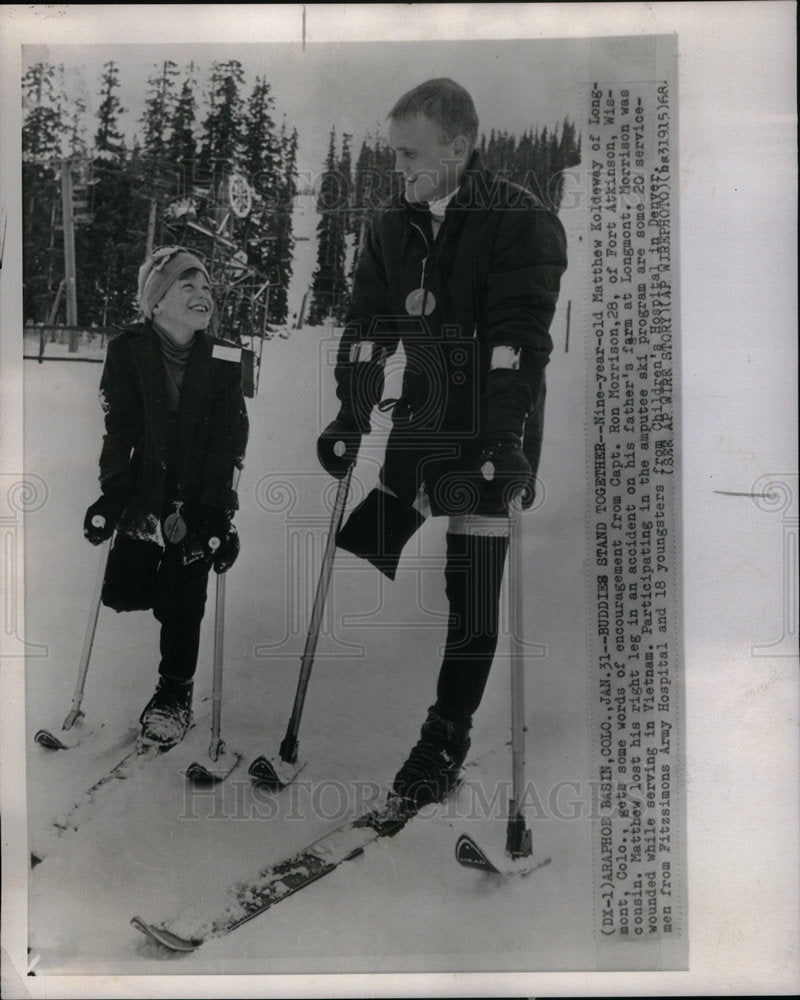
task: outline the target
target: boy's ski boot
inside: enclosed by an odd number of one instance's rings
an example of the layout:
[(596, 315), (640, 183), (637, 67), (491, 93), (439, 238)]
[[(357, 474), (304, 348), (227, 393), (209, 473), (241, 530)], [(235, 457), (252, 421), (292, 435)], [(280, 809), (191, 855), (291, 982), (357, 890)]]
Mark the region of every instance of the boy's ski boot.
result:
[(155, 692), (140, 716), (141, 732), (140, 739), (142, 743), (156, 745), (163, 750), (167, 750), (181, 741), (192, 724), (192, 706), (193, 682), (177, 680), (161, 676)]

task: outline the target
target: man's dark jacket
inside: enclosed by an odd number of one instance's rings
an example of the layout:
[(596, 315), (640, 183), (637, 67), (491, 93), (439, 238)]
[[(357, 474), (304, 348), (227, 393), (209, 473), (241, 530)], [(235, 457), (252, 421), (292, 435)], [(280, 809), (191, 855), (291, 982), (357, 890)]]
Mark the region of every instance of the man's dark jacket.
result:
[[(526, 190), (486, 171), (475, 153), (434, 242), (428, 208), (409, 204), (401, 194), (377, 213), (357, 265), (352, 298), (337, 358), (337, 394), (362, 429), (367, 429), (369, 412), (384, 390), (380, 360), (393, 353), (401, 341), (407, 358), (401, 397), (396, 406), (381, 480), (404, 500), (412, 502), (420, 485), (424, 484), (435, 514), (459, 513), (459, 475), (474, 466), (485, 422), (485, 389), (494, 347), (518, 348), (530, 391), (529, 415), (525, 430), (525, 450), (535, 470), (541, 445), (544, 398), (544, 370), (553, 346), (549, 332), (566, 264), (566, 237), (559, 219)], [(437, 305), (425, 318), (409, 315), (406, 304), (409, 293), (423, 286)], [(358, 342), (364, 339), (380, 346), (372, 361), (353, 364)]]
[(162, 542), (161, 519), (173, 510), (176, 500), (187, 504), (208, 503), (234, 510), (237, 501), (231, 487), (233, 468), (242, 466), (248, 434), (248, 419), (242, 392), (242, 363), (224, 358), (231, 346), (202, 332), (196, 334), (184, 375), (178, 413), (170, 413), (162, 353), (157, 333), (148, 321), (125, 331), (109, 342), (100, 391), (106, 427), (100, 459), (100, 481), (103, 492), (120, 489), (127, 501), (117, 529), (128, 536)]

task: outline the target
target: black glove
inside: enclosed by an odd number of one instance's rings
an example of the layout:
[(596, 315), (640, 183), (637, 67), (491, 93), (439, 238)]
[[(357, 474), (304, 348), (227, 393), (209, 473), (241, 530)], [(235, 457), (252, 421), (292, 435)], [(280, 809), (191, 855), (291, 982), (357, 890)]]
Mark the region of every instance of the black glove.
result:
[(487, 377), (485, 418), (482, 430), (482, 446), (477, 462), (483, 496), (481, 507), (486, 513), (497, 514), (505, 513), (515, 496), (521, 493), (521, 507), (526, 510), (532, 505), (535, 497), (535, 473), (523, 450), (523, 437), (526, 421), (541, 388), (542, 374), (530, 375), (517, 369), (492, 369)]
[(531, 467), (522, 449), (522, 440), (513, 434), (485, 441), (478, 460), (478, 467), (481, 474), (483, 496), (481, 507), (486, 514), (503, 514), (517, 495), (521, 494), (520, 501), (523, 509), (528, 509), (532, 504), (535, 496), (534, 479)]
[(318, 459), (325, 471), (335, 478), (340, 479), (344, 477), (352, 464), (356, 461), (362, 438), (362, 434), (352, 419), (343, 410), (336, 419), (328, 425), (318, 438), (317, 447)]
[(234, 564), (239, 553), (240, 547), (238, 532), (232, 521), (232, 512), (221, 506), (202, 504), (196, 505), (184, 505), (182, 512), (187, 526), (187, 534), (182, 544), (182, 554), (184, 565), (203, 557), (209, 559), (217, 573), (224, 573)]
[(209, 539), (209, 546), (213, 552), (212, 562), (216, 574), (223, 574), (232, 567), (238, 557), (240, 549), (240, 543), (237, 529), (232, 522), (228, 522), (226, 531), (223, 535), (212, 534)]
[(110, 491), (105, 493), (87, 509), (83, 524), (84, 536), (94, 545), (98, 545), (110, 538), (116, 527), (125, 505), (125, 499), (120, 492)]

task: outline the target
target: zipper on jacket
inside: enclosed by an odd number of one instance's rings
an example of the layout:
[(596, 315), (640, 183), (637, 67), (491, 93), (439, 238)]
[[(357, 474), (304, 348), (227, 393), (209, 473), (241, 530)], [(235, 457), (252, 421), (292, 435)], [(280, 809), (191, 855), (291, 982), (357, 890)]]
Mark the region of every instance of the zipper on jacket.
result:
[(421, 308), (421, 317), (426, 316), (426, 307), (428, 294), (428, 290), (425, 284), (426, 266), (431, 255), (431, 247), (424, 231), (414, 219), (409, 219), (410, 223), (420, 234), (423, 240), (426, 250), (426, 255), (422, 261), (422, 267), (420, 283), (423, 293)]

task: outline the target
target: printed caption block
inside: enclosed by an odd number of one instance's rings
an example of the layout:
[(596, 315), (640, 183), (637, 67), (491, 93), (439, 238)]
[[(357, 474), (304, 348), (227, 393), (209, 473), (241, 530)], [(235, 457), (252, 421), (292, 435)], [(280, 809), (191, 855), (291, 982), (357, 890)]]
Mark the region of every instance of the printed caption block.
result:
[[(677, 442), (677, 167), (674, 92), (668, 80), (609, 84), (599, 81), (588, 86), (584, 162), (588, 175), (587, 256), (587, 456), (589, 480), (587, 578), (589, 607), (597, 610), (588, 627), (593, 778), (600, 790), (599, 815), (593, 826), (595, 925), (598, 968), (681, 968), (686, 962), (684, 879), (685, 846), (679, 532), (679, 492)], [(638, 959), (630, 951), (646, 944)]]

